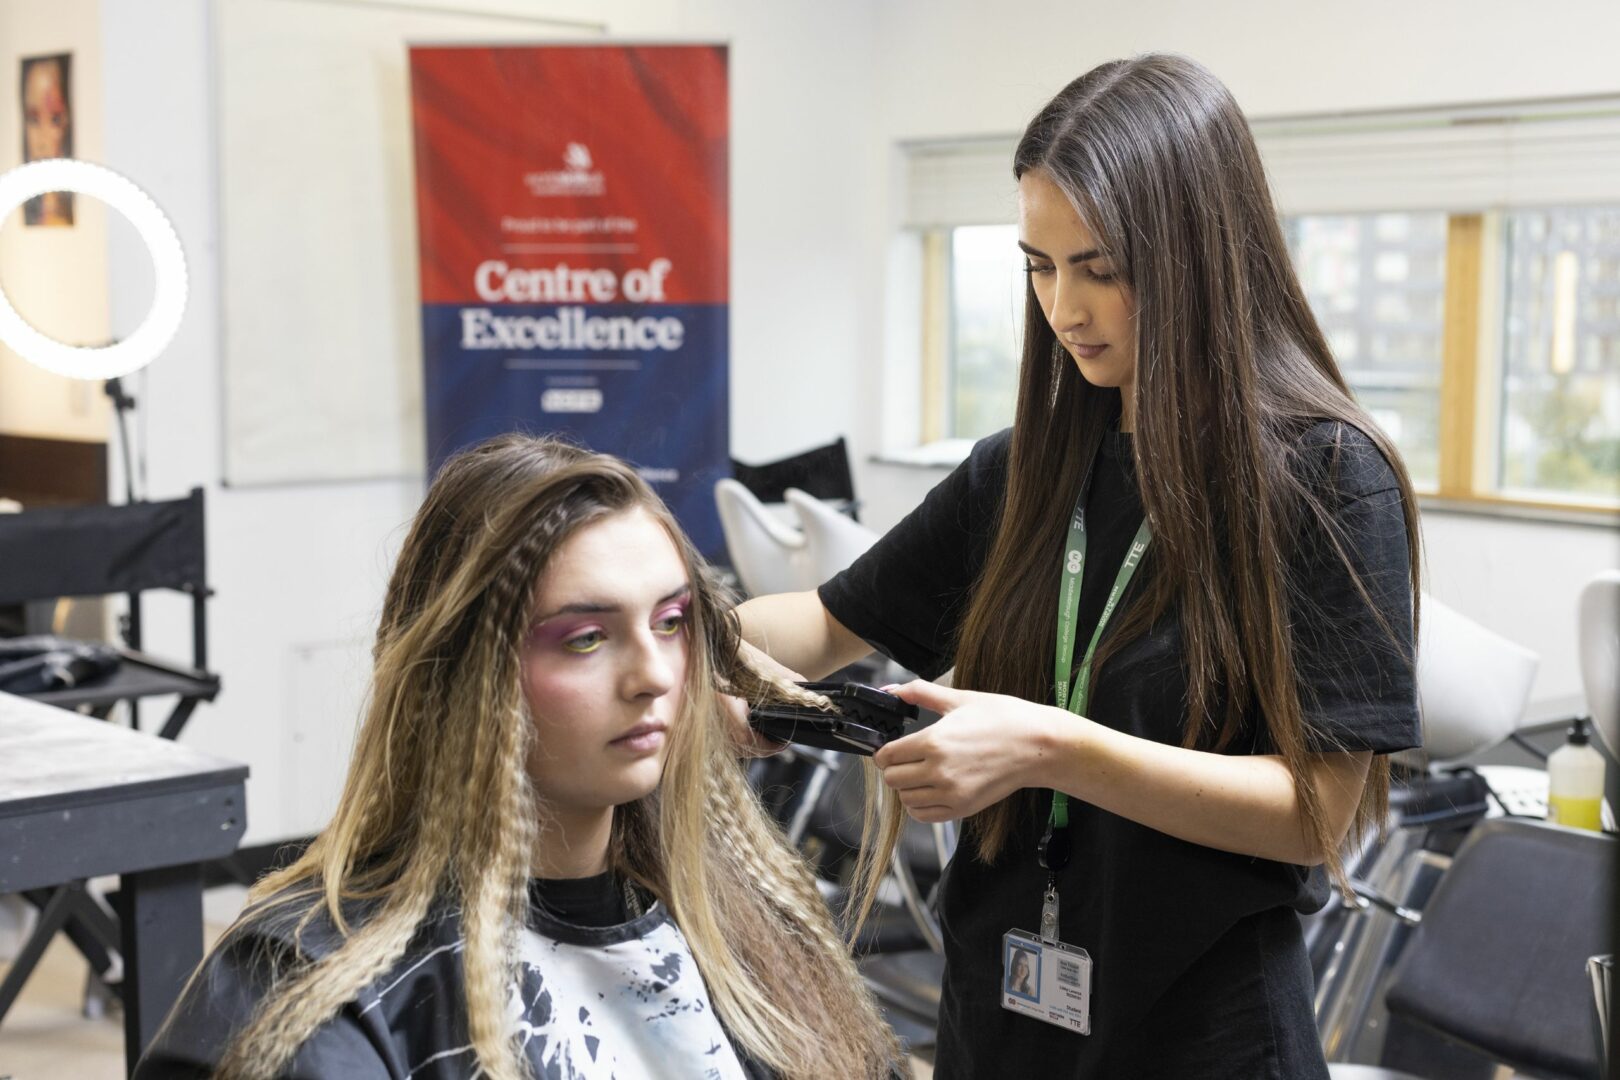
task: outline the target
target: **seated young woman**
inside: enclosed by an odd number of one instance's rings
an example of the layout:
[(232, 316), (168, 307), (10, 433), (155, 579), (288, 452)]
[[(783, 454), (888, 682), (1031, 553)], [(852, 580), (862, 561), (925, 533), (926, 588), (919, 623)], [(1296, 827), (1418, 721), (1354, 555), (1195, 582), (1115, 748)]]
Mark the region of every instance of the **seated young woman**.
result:
[[(201, 965), (135, 1074), (141, 1080), (175, 1077), (399, 1078), (885, 1076), (904, 1066), (808, 871), (757, 805), (739, 767), (723, 692), (754, 700), (797, 700), (803, 692), (759, 674), (739, 659), (737, 628), (687, 540), (659, 499), (625, 463), (550, 440), (504, 435), (455, 456), (439, 473), (414, 521), (389, 585), (376, 642), (370, 698), (340, 803), (330, 824), (298, 861), (259, 883), (246, 910)], [(882, 867), (867, 865), (865, 896)]]

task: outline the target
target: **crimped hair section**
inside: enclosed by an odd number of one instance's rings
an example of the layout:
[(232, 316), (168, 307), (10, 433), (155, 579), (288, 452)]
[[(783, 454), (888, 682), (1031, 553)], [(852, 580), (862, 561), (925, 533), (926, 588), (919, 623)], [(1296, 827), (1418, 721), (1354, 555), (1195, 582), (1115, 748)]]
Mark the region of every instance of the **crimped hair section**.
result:
[(516, 981), (517, 936), (527, 917), (527, 886), (539, 812), (525, 770), (533, 724), (521, 695), (517, 656), (530, 612), (537, 565), (548, 538), (531, 534), (516, 545), (501, 572), (484, 593), (483, 626), (472, 636), (476, 644), (466, 662), (483, 677), (462, 682), (463, 700), (451, 699), (451, 716), (488, 716), (491, 722), (458, 726), (469, 744), (457, 756), (472, 763), (462, 773), (446, 771), (459, 816), (457, 849), (451, 861), (452, 893), (459, 896), (465, 944), (463, 966), (469, 1037), (485, 1073), (494, 1080), (520, 1080), (526, 1074), (517, 1057), (506, 1003), (507, 989)]
[(860, 976), (809, 869), (758, 804), (732, 747), (726, 712), (717, 705), (716, 690), (741, 693), (751, 700), (812, 702), (816, 696), (767, 678), (740, 661), (734, 615), (722, 609), (716, 589), (700, 574), (693, 573), (692, 649), (683, 717), (674, 734), (660, 797), (659, 840), (669, 887), (666, 900), (691, 947), (716, 1006), (736, 1041), (785, 1077), (886, 1076), (899, 1064), (898, 1049)]

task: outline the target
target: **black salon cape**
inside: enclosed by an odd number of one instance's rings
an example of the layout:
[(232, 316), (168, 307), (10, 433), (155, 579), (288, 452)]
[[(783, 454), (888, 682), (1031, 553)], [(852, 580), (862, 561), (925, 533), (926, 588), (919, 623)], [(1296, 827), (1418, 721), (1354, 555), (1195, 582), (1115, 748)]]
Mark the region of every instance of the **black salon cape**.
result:
[[(713, 1011), (701, 978), (664, 905), (655, 903), (643, 914), (625, 921), (621, 887), (608, 874), (596, 878), (532, 883), (529, 925), (523, 935), (523, 985), (513, 991), (525, 1004), (519, 1027), (523, 1052), (535, 1077), (562, 1079), (609, 1076), (615, 1034), (632, 1025), (666, 1025), (680, 1032), (665, 1040), (674, 1058), (667, 1066), (681, 1076), (735, 1075), (738, 1064), (747, 1080), (769, 1080), (775, 1074), (729, 1042)], [(459, 1080), (481, 1076), (469, 1048), (462, 984), (460, 919), (452, 912), (440, 910), (426, 920), (404, 956), (310, 1037), (282, 1074), (286, 1080)], [(211, 1075), (232, 1034), (246, 1024), (263, 997), (265, 968), (257, 953), (291, 947), (296, 911), (257, 921), (209, 956), (137, 1067), (134, 1080), (201, 1080)], [(299, 938), (309, 956), (325, 955), (339, 940), (323, 915)], [(629, 978), (613, 977), (606, 968), (579, 969), (580, 958), (609, 948), (628, 958)], [(621, 1024), (614, 1025), (605, 1010), (619, 1010)], [(735, 1064), (716, 1064), (735, 1051)], [(365, 917), (359, 907), (345, 916)]]
[[(1024, 823), (992, 866), (978, 860), (970, 833), (947, 869), (941, 894), (946, 960), (936, 1077), (1197, 1078), (1304, 1080), (1327, 1075), (1312, 1015), (1313, 988), (1297, 913), (1319, 910), (1329, 894), (1325, 873), (1187, 843), (1071, 798), (1072, 859), (1060, 878), (1060, 940), (1087, 950), (1094, 961), (1091, 1034), (1085, 1037), (1000, 1007), (1002, 935), (1011, 928), (1037, 932), (1045, 878), (1034, 851), (1050, 795), (1026, 790)], [(1363, 433), (1323, 421), (1302, 434), (1301, 474), (1328, 500), (1351, 557), (1399, 645), (1360, 598), (1319, 530), (1306, 532), (1285, 555), (1304, 571), (1305, 595), (1295, 598), (1296, 664), (1313, 745), (1386, 753), (1419, 745), (1406, 522), (1393, 470)], [(824, 605), (838, 621), (883, 653), (927, 677), (947, 671), (968, 595), (987, 555), (1005, 490), (1010, 430), (979, 441), (969, 458), (861, 559), (819, 590)], [(1125, 645), (1096, 673), (1089, 717), (1122, 731), (1168, 744), (1181, 744), (1186, 688), (1178, 617), (1173, 610), (1142, 637)], [(1076, 634), (1077, 667), (1143, 512), (1132, 475), (1131, 436), (1107, 435), (1088, 502), (1088, 550)], [(1151, 572), (1152, 549), (1121, 604), (1129, 605)], [(1260, 740), (1252, 734), (1235, 752), (1259, 752)], [(1060, 551), (1030, 553), (1052, 563), (1055, 577)]]

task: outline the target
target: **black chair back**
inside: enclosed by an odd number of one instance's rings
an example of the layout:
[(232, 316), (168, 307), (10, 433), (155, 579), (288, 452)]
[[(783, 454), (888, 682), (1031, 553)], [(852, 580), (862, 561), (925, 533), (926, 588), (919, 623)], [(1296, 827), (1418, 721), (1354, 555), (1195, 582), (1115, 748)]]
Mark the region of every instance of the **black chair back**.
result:
[(171, 501), (30, 510), (0, 517), (0, 604), (61, 597), (83, 597), (166, 588), (189, 592), (205, 586), (205, 558), (203, 492), (196, 488), (187, 498)]
[[(1386, 1000), (1391, 1015), (1413, 1021), (1529, 1075), (1557, 1080), (1596, 1080), (1603, 1070), (1595, 1049), (1593, 995), (1586, 967), (1588, 957), (1615, 951), (1611, 915), (1615, 901), (1615, 866), (1620, 838), (1518, 819), (1498, 819), (1476, 824), (1424, 909), (1421, 923), (1392, 974)], [(1386, 1055), (1383, 1065), (1410, 1068)]]
[(855, 517), (855, 494), (847, 447), (843, 436), (835, 441), (783, 459), (758, 465), (751, 465), (732, 459), (733, 477), (764, 503), (784, 502), (786, 488), (797, 488), (826, 501), (841, 500), (848, 504), (850, 516)]
[(204, 493), (197, 487), (184, 499), (114, 505), (44, 508), (0, 516), (0, 604), (124, 593), (131, 599), (126, 639), (131, 648), (141, 649), (141, 592), (150, 589), (172, 589), (193, 597), (193, 666), (201, 671), (207, 667), (205, 605), (207, 595)]

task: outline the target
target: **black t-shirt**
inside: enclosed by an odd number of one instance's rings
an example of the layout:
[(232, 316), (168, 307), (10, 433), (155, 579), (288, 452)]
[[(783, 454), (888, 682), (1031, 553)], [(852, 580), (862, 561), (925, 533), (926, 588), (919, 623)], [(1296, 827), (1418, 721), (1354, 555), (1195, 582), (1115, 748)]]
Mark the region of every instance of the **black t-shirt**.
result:
[(606, 927), (624, 923), (630, 919), (623, 879), (609, 870), (601, 874), (582, 878), (562, 879), (530, 878), (529, 890), (530, 902), (541, 911), (564, 923), (582, 927)]
[[(1329, 889), (1324, 873), (1188, 843), (1071, 798), (1069, 805), (1072, 858), (1060, 877), (1060, 938), (1093, 957), (1092, 1034), (1084, 1036), (1005, 1010), (1000, 1005), (1002, 935), (1010, 929), (1037, 931), (1045, 876), (1034, 855), (1047, 793), (1024, 791), (1025, 822), (992, 865), (981, 863), (967, 840), (946, 871), (940, 902), (947, 960), (936, 1076), (1205, 1077), (1296, 1079), (1327, 1076), (1312, 1017), (1312, 987), (1297, 915), (1323, 905)], [(1368, 438), (1347, 425), (1323, 422), (1303, 434), (1300, 467), (1331, 509), (1340, 540), (1375, 605), (1369, 610), (1322, 531), (1308, 528), (1288, 556), (1306, 585), (1293, 600), (1296, 662), (1312, 746), (1384, 753), (1420, 745), (1414, 674), (1407, 524), (1393, 471)], [(994, 535), (1005, 493), (1010, 431), (989, 437), (907, 517), (850, 568), (820, 588), (821, 601), (839, 622), (892, 659), (929, 678), (951, 668), (959, 624)], [(1122, 645), (1094, 676), (1088, 716), (1131, 735), (1180, 745), (1187, 692), (1178, 614), (1173, 607), (1145, 635)], [(1087, 502), (1088, 556), (1080, 598), (1076, 650), (1082, 654), (1142, 515), (1132, 465), (1130, 436), (1111, 433), (1105, 439)], [(1152, 550), (1120, 603), (1132, 604), (1152, 571)], [(1236, 754), (1263, 749), (1256, 717)], [(1056, 550), (1029, 557), (1060, 559)]]

